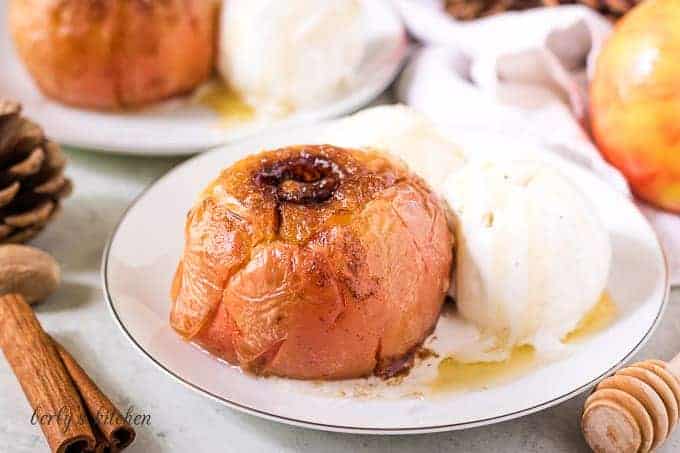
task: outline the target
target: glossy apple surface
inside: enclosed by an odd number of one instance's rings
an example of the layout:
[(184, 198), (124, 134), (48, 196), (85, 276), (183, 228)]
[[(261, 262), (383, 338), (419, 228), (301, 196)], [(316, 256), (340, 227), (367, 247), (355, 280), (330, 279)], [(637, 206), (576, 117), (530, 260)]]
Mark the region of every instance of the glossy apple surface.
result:
[(676, 0), (647, 0), (634, 9), (619, 22), (600, 54), (591, 88), (591, 118), (594, 137), (605, 158), (624, 173), (635, 193), (642, 199), (670, 211), (680, 212), (680, 2)]

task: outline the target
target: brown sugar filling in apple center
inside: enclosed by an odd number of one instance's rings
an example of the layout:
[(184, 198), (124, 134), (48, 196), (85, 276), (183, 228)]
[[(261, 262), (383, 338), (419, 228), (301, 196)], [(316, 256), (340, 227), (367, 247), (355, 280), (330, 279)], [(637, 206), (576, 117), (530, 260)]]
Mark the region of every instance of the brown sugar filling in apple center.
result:
[(332, 197), (344, 176), (344, 172), (338, 164), (326, 157), (313, 155), (303, 152), (297, 157), (275, 162), (265, 166), (255, 174), (255, 183), (261, 187), (269, 187), (275, 190), (277, 200), (297, 204), (308, 204), (324, 202)]

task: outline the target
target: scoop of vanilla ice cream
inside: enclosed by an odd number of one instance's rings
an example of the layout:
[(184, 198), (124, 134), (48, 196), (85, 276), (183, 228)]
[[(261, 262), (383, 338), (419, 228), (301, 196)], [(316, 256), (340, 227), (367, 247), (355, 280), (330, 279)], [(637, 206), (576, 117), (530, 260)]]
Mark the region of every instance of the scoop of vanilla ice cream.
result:
[(455, 215), (457, 251), (455, 282), (455, 296), (458, 309), (463, 318), (476, 324), (483, 333), (495, 337), (496, 359), (505, 359), (515, 346), (530, 344), (541, 354), (556, 355), (565, 349), (562, 340), (597, 303), (606, 286), (611, 258), (611, 249), (609, 237), (594, 209), (580, 191), (565, 177), (547, 164), (525, 161), (472, 162), (450, 177), (445, 184), (445, 197)]
[(219, 42), (218, 70), (229, 85), (250, 104), (273, 113), (282, 113), (323, 102), (337, 93), (350, 78), (359, 65), (365, 48), (365, 42), (362, 24), (362, 9), (360, 0), (227, 0), (223, 4)]
[(458, 169), (464, 164), (464, 156), (458, 146), (441, 135), (426, 116), (404, 105), (387, 105), (367, 109), (341, 120), (328, 137), (328, 142), (334, 145), (355, 148), (373, 148), (395, 156), (404, 162), (412, 172), (424, 179), (440, 196), (446, 177)]

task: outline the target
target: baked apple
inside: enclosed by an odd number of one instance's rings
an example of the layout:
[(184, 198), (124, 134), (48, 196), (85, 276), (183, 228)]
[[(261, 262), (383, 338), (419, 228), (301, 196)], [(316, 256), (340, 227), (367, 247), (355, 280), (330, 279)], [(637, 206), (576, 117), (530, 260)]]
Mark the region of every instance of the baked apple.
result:
[(444, 209), (422, 180), (408, 172), (402, 165), (381, 154), (324, 145), (302, 145), (260, 153), (240, 161), (223, 171), (204, 191), (187, 217), (185, 249), (175, 276), (172, 291), (171, 325), (179, 334), (217, 356), (254, 373), (304, 379), (340, 379), (376, 374), (387, 378), (409, 368), (414, 352), (435, 326), (449, 285), (453, 240)]
[(110, 109), (139, 106), (189, 91), (207, 78), (211, 72), (215, 51), (216, 2), (211, 0), (13, 0), (9, 4), (9, 27), (18, 53), (41, 90), (48, 96), (71, 105), (101, 109)]

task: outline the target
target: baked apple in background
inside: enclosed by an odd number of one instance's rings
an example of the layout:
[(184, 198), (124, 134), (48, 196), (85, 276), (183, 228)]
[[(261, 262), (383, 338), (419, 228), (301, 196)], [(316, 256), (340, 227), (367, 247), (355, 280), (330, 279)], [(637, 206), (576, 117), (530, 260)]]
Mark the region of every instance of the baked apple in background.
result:
[(77, 0), (12, 0), (9, 4), (9, 27), (19, 56), (44, 94), (64, 103), (76, 106), (100, 109), (113, 109), (140, 106), (172, 96), (190, 91), (210, 75), (214, 61), (217, 3), (213, 0), (111, 0), (104, 1)]
[(680, 213), (680, 2), (676, 0), (647, 0), (632, 10), (618, 23), (599, 56), (591, 88), (591, 111), (593, 135), (603, 155), (626, 176), (634, 191), (640, 198), (665, 209)]
[(385, 155), (324, 145), (290, 147), (254, 155), (227, 168), (203, 193), (188, 216), (185, 233), (185, 248), (172, 286), (171, 326), (184, 338), (195, 342), (215, 355), (254, 373), (305, 379), (343, 379), (377, 374), (386, 377), (407, 369), (417, 348), (435, 327), (449, 284), (453, 242), (444, 210), (422, 180)]

